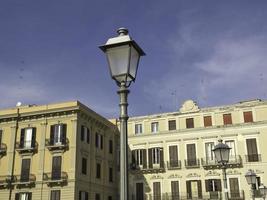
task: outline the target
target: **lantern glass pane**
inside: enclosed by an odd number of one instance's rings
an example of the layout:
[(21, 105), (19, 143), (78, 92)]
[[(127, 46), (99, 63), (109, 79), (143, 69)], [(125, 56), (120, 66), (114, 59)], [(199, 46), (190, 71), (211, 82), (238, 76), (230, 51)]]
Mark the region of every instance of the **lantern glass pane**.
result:
[(221, 154), (221, 150), (220, 149), (216, 149), (215, 151), (214, 149), (215, 158), (217, 161), (217, 162), (221, 163), (222, 159)]
[(130, 49), (129, 45), (123, 45), (125, 46), (114, 47), (109, 49), (108, 48), (106, 52), (109, 64), (111, 74), (112, 78), (113, 78), (120, 82), (125, 81), (126, 81), (129, 70), (129, 60), (130, 54), (129, 56), (130, 50)]
[(138, 64), (140, 56), (137, 50), (132, 46), (131, 47), (131, 52), (130, 67), (130, 76), (131, 80), (128, 81), (136, 80), (135, 79), (136, 75), (138, 66)]
[(222, 154), (222, 159), (224, 163), (227, 163), (229, 160), (230, 149), (226, 148), (225, 148), (221, 150)]

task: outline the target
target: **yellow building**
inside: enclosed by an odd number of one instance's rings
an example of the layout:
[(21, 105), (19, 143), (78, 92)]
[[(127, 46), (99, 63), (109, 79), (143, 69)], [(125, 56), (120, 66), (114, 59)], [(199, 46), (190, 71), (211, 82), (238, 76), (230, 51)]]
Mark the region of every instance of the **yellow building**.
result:
[(267, 186), (267, 101), (256, 100), (240, 102), (236, 104), (223, 106), (204, 108), (199, 108), (197, 104), (191, 100), (184, 102), (180, 110), (176, 112), (134, 117), (129, 119), (128, 126), (129, 146), (131, 150), (130, 178), (130, 195), (133, 200), (154, 200), (203, 199), (220, 199), (223, 195), (223, 190), (222, 171), (216, 163), (212, 150), (220, 138), (232, 148), (230, 152), (230, 158), (227, 171), (228, 195), (230, 199), (250, 199), (250, 186), (246, 183), (245, 174), (251, 168), (257, 175), (257, 182), (254, 186), (256, 190), (255, 193), (256, 198), (259, 197), (258, 187), (262, 183)]
[(118, 179), (117, 172), (118, 164), (117, 160), (118, 132), (116, 127), (110, 122), (79, 102), (75, 101), (56, 104), (37, 106), (35, 105), (23, 106), (0, 111), (0, 200), (57, 200), (61, 199), (68, 200), (86, 200), (90, 199), (101, 200), (108, 200), (117, 199), (118, 191)]

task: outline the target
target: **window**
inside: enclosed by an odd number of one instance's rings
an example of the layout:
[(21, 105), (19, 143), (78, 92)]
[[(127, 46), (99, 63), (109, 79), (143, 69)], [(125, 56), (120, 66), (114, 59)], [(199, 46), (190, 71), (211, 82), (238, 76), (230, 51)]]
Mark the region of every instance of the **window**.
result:
[(226, 144), (231, 148), (230, 150), (229, 159), (231, 160), (235, 160), (236, 158), (236, 154), (235, 141), (233, 140), (226, 140), (225, 143)]
[(111, 140), (109, 140), (109, 153), (112, 154), (113, 152), (113, 141)]
[(194, 128), (194, 119), (192, 118), (187, 118), (186, 121), (186, 128)]
[(1, 149), (2, 137), (2, 132), (4, 131), (0, 130), (0, 147)]
[(15, 196), (15, 200), (32, 200), (32, 193), (28, 192), (23, 192), (21, 193), (16, 193)]
[(158, 164), (162, 169), (164, 163), (163, 154), (163, 148), (159, 147), (154, 147), (156, 148), (152, 148), (148, 150), (149, 152), (148, 151), (149, 157), (149, 168), (153, 168), (154, 166), (152, 165), (156, 165), (158, 168)]
[(113, 168), (110, 167), (109, 170), (109, 182), (113, 182)]
[(86, 175), (87, 173), (87, 159), (86, 158), (82, 158), (82, 174)]
[(95, 195), (95, 200), (100, 200), (101, 198), (100, 199), (100, 195), (101, 194), (97, 193)]
[(207, 162), (209, 160), (214, 160), (214, 154), (212, 150), (214, 149), (214, 142), (208, 142), (206, 143), (205, 144), (205, 150), (206, 158)]
[(96, 148), (98, 148), (103, 149), (103, 135), (102, 135), (98, 133), (96, 133), (95, 142)]
[(172, 200), (179, 200), (180, 199), (179, 196), (179, 182), (177, 181), (171, 181), (171, 190)]
[(100, 179), (101, 177), (101, 165), (102, 164), (98, 163), (96, 165), (96, 178)]
[(88, 200), (88, 192), (83, 191), (79, 191), (79, 200)]
[(50, 200), (60, 200), (60, 190), (53, 190), (51, 191)]
[(144, 189), (144, 185), (141, 181), (141, 183), (136, 183), (136, 200), (144, 200), (144, 194), (145, 196)]
[(61, 178), (61, 171), (62, 157), (60, 156), (54, 156), (52, 160), (52, 180), (60, 180)]
[(232, 124), (232, 119), (231, 114), (223, 114), (223, 119), (224, 125)]
[(161, 200), (161, 189), (160, 182), (153, 182), (153, 196), (154, 198), (152, 199), (157, 200)]
[(213, 192), (222, 191), (221, 182), (221, 180), (219, 179), (207, 179), (209, 180), (205, 180), (205, 184), (206, 192)]
[(140, 167), (142, 168), (146, 168), (147, 166), (147, 160), (146, 149), (135, 149), (137, 150), (133, 150), (132, 153), (132, 161), (135, 165)]
[(151, 125), (151, 132), (153, 133), (157, 133), (159, 130), (159, 123), (157, 122), (152, 122)]
[(53, 145), (59, 145), (66, 144), (66, 131), (67, 125), (65, 124), (55, 124), (57, 125), (52, 125), (51, 128), (50, 139), (50, 143)]
[(89, 145), (90, 139), (90, 133), (89, 128), (86, 127), (82, 125), (81, 128), (81, 141), (84, 141), (88, 143)]
[(204, 116), (204, 126), (207, 127), (212, 126), (212, 120), (211, 116)]
[(169, 130), (176, 130), (176, 120), (169, 120), (168, 123)]
[(20, 142), (20, 148), (33, 148), (35, 144), (36, 132), (36, 128), (24, 128), (26, 129), (21, 129)]
[(141, 134), (142, 132), (142, 124), (135, 124), (135, 134)]
[(178, 159), (178, 149), (177, 145), (173, 145), (175, 146), (169, 146), (169, 157), (170, 167), (177, 167), (179, 166)]
[(252, 111), (246, 111), (248, 112), (243, 112), (244, 120), (245, 123), (252, 122), (253, 122), (253, 118)]
[(256, 138), (252, 138), (250, 139), (246, 139), (247, 153), (247, 161), (250, 162), (257, 162), (259, 161), (259, 157), (257, 149), (257, 143)]
[(23, 182), (27, 182), (29, 181), (30, 173), (30, 164), (31, 160), (29, 159), (22, 159), (21, 174), (21, 176), (20, 181)]

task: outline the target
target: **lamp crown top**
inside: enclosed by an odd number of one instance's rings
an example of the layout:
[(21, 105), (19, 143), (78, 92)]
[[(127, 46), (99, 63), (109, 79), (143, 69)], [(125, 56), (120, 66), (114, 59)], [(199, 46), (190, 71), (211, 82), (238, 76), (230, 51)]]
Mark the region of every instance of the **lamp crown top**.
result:
[(119, 36), (123, 36), (128, 35), (128, 31), (129, 33), (128, 29), (127, 29), (123, 27), (122, 27), (118, 29), (117, 32)]
[(221, 139), (219, 139), (218, 142), (221, 143), (224, 141)]

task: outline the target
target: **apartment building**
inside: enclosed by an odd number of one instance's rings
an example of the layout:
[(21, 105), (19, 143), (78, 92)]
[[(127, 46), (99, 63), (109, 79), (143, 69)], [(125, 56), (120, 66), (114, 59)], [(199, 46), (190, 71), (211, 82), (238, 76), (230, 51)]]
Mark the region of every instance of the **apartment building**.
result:
[(118, 163), (116, 154), (119, 139), (117, 128), (110, 122), (79, 102), (78, 101), (69, 102), (54, 104), (37, 106), (35, 105), (21, 106), (4, 110), (0, 110), (0, 200), (58, 200), (62, 199), (67, 200), (86, 200), (90, 199), (99, 200), (110, 200), (117, 199), (118, 191), (118, 178), (117, 174)]
[(259, 195), (258, 187), (262, 183), (267, 185), (267, 115), (267, 101), (258, 100), (246, 101), (241, 102), (231, 105), (203, 108), (199, 108), (196, 102), (189, 100), (184, 102), (180, 109), (176, 112), (134, 117), (129, 119), (128, 127), (129, 145), (131, 152), (129, 158), (130, 162), (130, 195), (132, 200), (162, 200), (166, 199), (170, 200), (187, 199), (220, 199), (223, 195), (223, 188), (222, 171), (215, 160), (212, 150), (221, 138), (230, 148), (230, 157), (226, 172), (227, 174), (228, 193), (229, 199), (250, 199), (250, 186), (246, 183), (245, 174), (251, 168), (257, 175), (257, 182), (254, 186), (256, 199)]

